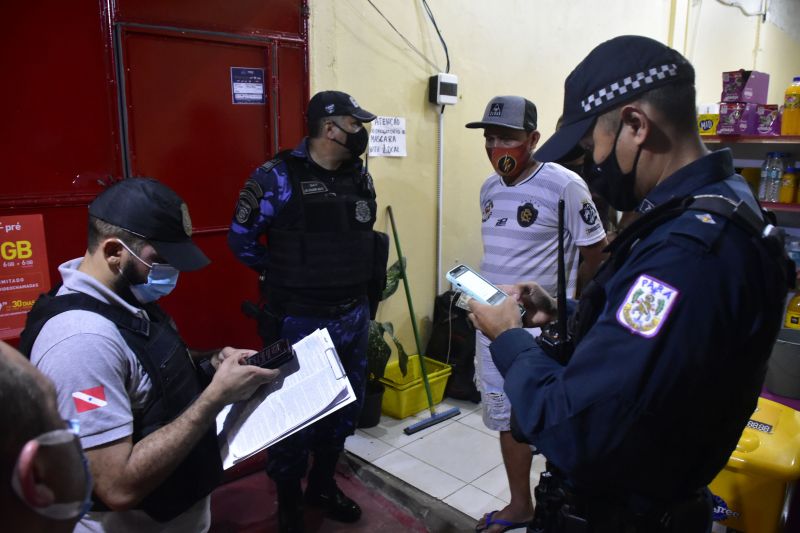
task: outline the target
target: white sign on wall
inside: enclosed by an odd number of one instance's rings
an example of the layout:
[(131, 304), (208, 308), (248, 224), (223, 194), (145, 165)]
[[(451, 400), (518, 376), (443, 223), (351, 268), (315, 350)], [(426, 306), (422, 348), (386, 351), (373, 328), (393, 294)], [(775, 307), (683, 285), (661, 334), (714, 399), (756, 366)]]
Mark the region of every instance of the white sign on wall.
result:
[(369, 157), (376, 157), (385, 156), (390, 157), (404, 157), (407, 155), (406, 150), (406, 138), (405, 117), (390, 117), (378, 116), (375, 120), (371, 122), (371, 127), (369, 139)]

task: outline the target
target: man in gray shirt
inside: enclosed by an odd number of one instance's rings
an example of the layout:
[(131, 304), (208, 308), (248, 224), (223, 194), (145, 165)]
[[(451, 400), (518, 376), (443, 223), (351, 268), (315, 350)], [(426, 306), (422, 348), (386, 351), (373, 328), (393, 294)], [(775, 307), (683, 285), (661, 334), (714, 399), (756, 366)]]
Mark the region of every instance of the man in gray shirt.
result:
[(84, 257), (69, 261), (58, 267), (64, 282), (55, 295), (43, 295), (30, 314), (19, 346), (39, 369), (56, 383), (59, 410), (64, 418), (78, 418), (81, 438), (95, 481), (95, 501), (91, 511), (79, 522), (76, 531), (206, 531), (210, 523), (209, 494), (221, 479), (221, 465), (214, 427), (215, 417), (224, 405), (249, 398), (259, 386), (275, 379), (279, 372), (242, 364), (254, 351), (229, 348), (199, 354), (187, 348), (177, 333), (174, 323), (154, 302), (174, 289), (180, 271), (198, 270), (210, 262), (191, 240), (191, 224), (187, 206), (174, 191), (153, 179), (133, 178), (117, 183), (99, 195), (89, 207), (88, 247)]

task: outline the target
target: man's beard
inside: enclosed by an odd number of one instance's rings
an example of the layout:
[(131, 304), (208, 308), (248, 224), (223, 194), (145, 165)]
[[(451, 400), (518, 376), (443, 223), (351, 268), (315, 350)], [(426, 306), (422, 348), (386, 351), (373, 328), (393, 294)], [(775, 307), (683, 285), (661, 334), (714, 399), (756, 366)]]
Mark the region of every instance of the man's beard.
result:
[(112, 286), (113, 291), (123, 299), (137, 307), (141, 305), (130, 290), (131, 285), (145, 283), (146, 279), (142, 280), (139, 275), (132, 261), (129, 261), (121, 266), (120, 273), (115, 279)]

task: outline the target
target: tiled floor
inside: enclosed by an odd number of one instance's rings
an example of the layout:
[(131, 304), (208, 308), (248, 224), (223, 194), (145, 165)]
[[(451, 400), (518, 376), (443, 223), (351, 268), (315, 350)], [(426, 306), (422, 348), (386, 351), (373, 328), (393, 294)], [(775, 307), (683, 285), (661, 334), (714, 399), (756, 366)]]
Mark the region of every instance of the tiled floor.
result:
[[(500, 449), (498, 433), (487, 429), (483, 424), (480, 405), (447, 398), (435, 407), (438, 413), (453, 407), (460, 408), (461, 414), (410, 436), (403, 433), (403, 429), (414, 423), (430, 417), (427, 409), (402, 421), (383, 415), (379, 426), (359, 430), (346, 441), (346, 450), (394, 476), (440, 500), (477, 520), (487, 512), (505, 507), (510, 497)], [(531, 487), (538, 483), (539, 474), (544, 468), (544, 459), (537, 454), (534, 459), (531, 475)]]

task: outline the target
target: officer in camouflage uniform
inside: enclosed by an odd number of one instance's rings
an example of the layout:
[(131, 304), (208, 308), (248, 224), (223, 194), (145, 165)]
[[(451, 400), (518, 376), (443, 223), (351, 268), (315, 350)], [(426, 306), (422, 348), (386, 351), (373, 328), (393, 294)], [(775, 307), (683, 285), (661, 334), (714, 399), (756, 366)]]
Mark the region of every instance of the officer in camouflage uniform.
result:
[[(368, 324), (385, 279), (388, 240), (385, 235), (372, 230), (376, 214), (376, 201), (372, 180), (359, 157), (368, 145), (368, 135), (363, 123), (373, 121), (376, 116), (360, 107), (353, 97), (337, 90), (317, 93), (309, 102), (307, 113), (309, 135), (292, 150), (283, 152), (254, 171), (241, 191), (228, 236), (229, 246), (238, 259), (260, 273), (262, 295), (266, 303), (260, 316), (259, 331), (266, 344), (282, 337), (294, 343), (317, 329), (327, 327), (358, 400), (269, 448), (266, 473), (277, 483), (281, 532), (303, 531), (303, 501), (300, 482), (307, 470), (309, 451), (315, 455), (305, 494), (306, 503), (324, 507), (331, 518), (350, 523), (360, 519), (361, 509), (337, 487), (334, 478), (335, 467), (346, 437), (352, 433), (363, 402)], [(266, 235), (266, 245), (262, 244), (261, 235)]]

